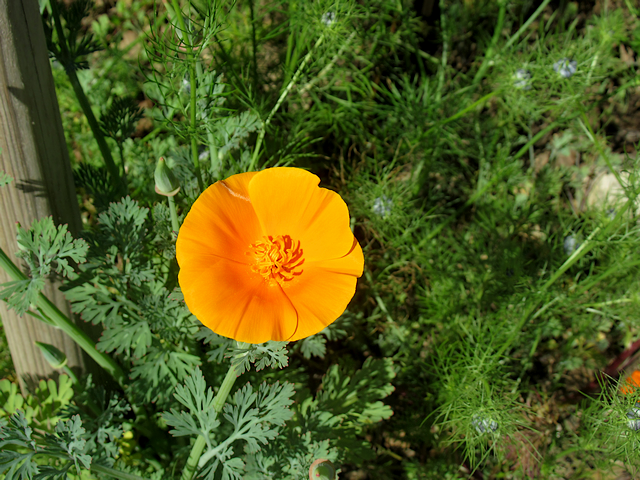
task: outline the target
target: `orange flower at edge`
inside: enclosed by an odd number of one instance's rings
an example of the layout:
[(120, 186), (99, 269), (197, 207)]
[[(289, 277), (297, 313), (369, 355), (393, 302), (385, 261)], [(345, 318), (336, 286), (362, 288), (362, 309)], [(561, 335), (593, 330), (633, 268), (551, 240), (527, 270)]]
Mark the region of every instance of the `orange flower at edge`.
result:
[(625, 395), (633, 394), (638, 387), (640, 387), (640, 371), (634, 370), (631, 375), (625, 379), (625, 383), (620, 389), (621, 393)]
[(362, 275), (364, 263), (362, 251), (349, 226), (349, 213), (346, 205), (337, 193), (318, 187), (319, 178), (307, 171), (295, 168), (279, 167), (265, 170), (234, 175), (207, 188), (192, 206), (179, 231), (176, 247), (179, 266), (179, 283), (190, 311), (206, 326), (220, 335), (249, 343), (261, 343), (269, 340), (292, 341), (304, 338), (319, 332), (341, 315), (354, 294), (357, 278)]

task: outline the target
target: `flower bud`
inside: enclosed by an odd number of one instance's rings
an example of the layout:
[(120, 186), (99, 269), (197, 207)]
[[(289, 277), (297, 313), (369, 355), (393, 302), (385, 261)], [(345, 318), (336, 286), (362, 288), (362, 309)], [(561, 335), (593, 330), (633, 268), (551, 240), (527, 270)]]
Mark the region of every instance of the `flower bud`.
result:
[(164, 158), (160, 157), (157, 164), (154, 175), (155, 181), (155, 189), (156, 193), (169, 197), (174, 196), (179, 192), (180, 188), (179, 181), (166, 164)]
[(313, 462), (310, 468), (309, 473), (309, 480), (334, 480), (336, 477), (336, 470), (334, 465), (328, 460), (324, 459), (320, 459)]
[(36, 341), (35, 344), (39, 347), (45, 358), (52, 368), (56, 369), (60, 369), (67, 365), (67, 358), (65, 354), (53, 345), (48, 344)]

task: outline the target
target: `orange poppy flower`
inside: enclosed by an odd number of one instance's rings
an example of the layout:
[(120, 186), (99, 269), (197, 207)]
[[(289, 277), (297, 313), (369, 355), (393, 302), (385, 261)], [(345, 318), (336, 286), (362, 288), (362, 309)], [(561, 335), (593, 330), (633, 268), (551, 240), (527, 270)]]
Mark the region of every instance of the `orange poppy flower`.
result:
[(192, 206), (179, 231), (176, 248), (180, 268), (179, 283), (190, 311), (206, 326), (220, 335), (249, 343), (262, 343), (269, 340), (294, 341), (318, 333), (342, 314), (354, 294), (357, 278), (363, 274), (364, 259), (362, 251), (350, 228), (348, 207), (337, 193), (318, 187), (319, 177), (299, 168), (280, 167), (234, 175), (207, 188)]
[(640, 387), (640, 371), (634, 370), (631, 375), (625, 379), (625, 384), (620, 388), (621, 393), (625, 394), (625, 395), (629, 394), (633, 394), (638, 387)]

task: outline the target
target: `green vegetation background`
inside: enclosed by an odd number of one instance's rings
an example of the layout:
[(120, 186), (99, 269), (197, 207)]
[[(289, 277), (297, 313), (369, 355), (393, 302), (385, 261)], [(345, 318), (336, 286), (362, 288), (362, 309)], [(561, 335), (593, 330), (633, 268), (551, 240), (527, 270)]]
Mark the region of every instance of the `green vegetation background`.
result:
[[(311, 170), (346, 199), (367, 262), (350, 308), (332, 327), (292, 348), (289, 370), (313, 393), (332, 364), (354, 372), (368, 357), (393, 359), (395, 391), (385, 399), (395, 415), (357, 430), (374, 456), (356, 455), (341, 466), (340, 479), (556, 478), (632, 478), (640, 462), (635, 395), (620, 395), (616, 382), (625, 372), (607, 370), (612, 379), (596, 377), (637, 340), (640, 332), (639, 233), (637, 196), (640, 191), (637, 149), (640, 138), (640, 82), (636, 52), (640, 52), (640, 12), (632, 1), (489, 1), (244, 1), (221, 8), (221, 25), (201, 73), (207, 80), (197, 96), (225, 120), (213, 143), (204, 138), (200, 152), (208, 183), (249, 168), (260, 126), (303, 60), (309, 62), (266, 131), (259, 166), (293, 165)], [(116, 98), (126, 98), (145, 112), (133, 130), (110, 144), (117, 160), (125, 163), (131, 197), (150, 209), (163, 201), (154, 192), (153, 172), (158, 157), (165, 156), (184, 184), (176, 203), (182, 217), (197, 194), (197, 184), (189, 170), (189, 132), (182, 128), (179, 109), (162, 106), (158, 83), (172, 84), (177, 99), (189, 94), (183, 71), (154, 66), (166, 17), (152, 0), (98, 1), (83, 24), (104, 49), (88, 56), (89, 68), (78, 75), (96, 111), (105, 119)], [(86, 170), (101, 166), (99, 150), (62, 67), (52, 64), (71, 161)], [(109, 193), (79, 174), (78, 184), (84, 224), (92, 229), (109, 204)], [(0, 347), (0, 376), (15, 380), (5, 342)], [(155, 221), (169, 231), (166, 211), (159, 210)], [(140, 457), (140, 445), (127, 454)]]

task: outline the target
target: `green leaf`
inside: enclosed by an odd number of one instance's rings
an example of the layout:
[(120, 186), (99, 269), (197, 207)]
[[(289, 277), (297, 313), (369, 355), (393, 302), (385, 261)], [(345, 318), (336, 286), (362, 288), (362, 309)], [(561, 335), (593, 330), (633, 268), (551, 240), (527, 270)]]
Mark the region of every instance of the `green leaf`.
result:
[(88, 246), (83, 239), (74, 239), (67, 230), (67, 225), (55, 226), (51, 217), (46, 217), (39, 220), (34, 221), (30, 229), (26, 230), (18, 225), (17, 241), (19, 249), (16, 255), (27, 263), (30, 270), (30, 279), (14, 281), (3, 284), (3, 289), (0, 293), (0, 297), (8, 303), (20, 315), (24, 314), (36, 301), (45, 284), (45, 278), (53, 271), (68, 277), (75, 272), (68, 262), (84, 263), (86, 257)]
[(303, 355), (306, 359), (310, 359), (313, 356), (324, 358), (326, 351), (326, 338), (320, 334), (316, 334), (306, 338), (300, 342), (300, 350)]
[(249, 383), (235, 392), (233, 397), (232, 404), (225, 404), (223, 412), (224, 417), (233, 427), (233, 432), (222, 441), (202, 455), (201, 462), (207, 462), (202, 474), (207, 479), (213, 479), (218, 466), (222, 465), (223, 470), (222, 477), (232, 479), (243, 478), (244, 462), (234, 458), (233, 443), (240, 442), (244, 444), (244, 449), (247, 454), (254, 454), (274, 440), (279, 434), (286, 421), (290, 420), (294, 413), (288, 408), (292, 405), (294, 392), (293, 384), (286, 382), (282, 384), (278, 382), (272, 385), (262, 383), (256, 393)]
[(133, 97), (129, 97), (121, 98), (117, 97), (113, 101), (110, 107), (102, 116), (100, 120), (100, 125), (105, 135), (114, 139), (119, 142), (121, 142), (130, 137), (135, 131), (137, 123), (144, 115)]
[[(38, 473), (38, 466), (32, 459), (36, 452), (36, 442), (32, 437), (33, 431), (28, 425), (28, 423), (22, 411), (19, 411), (10, 417), (9, 422), (4, 419), (0, 418), (0, 473), (6, 473), (5, 480), (25, 480), (33, 478), (34, 474)], [(14, 451), (10, 448), (20, 448), (24, 451)]]
[(362, 369), (358, 371), (351, 377), (347, 376), (337, 365), (332, 366), (328, 371), (323, 380), (318, 398), (319, 407), (343, 418), (349, 422), (359, 426), (380, 421), (389, 418), (393, 412), (389, 406), (382, 404), (379, 399), (387, 397), (394, 389), (390, 382), (395, 376), (392, 359), (374, 359), (370, 356), (364, 363)]
[(288, 342), (284, 341), (270, 341), (260, 344), (251, 344), (248, 346), (240, 348), (229, 348), (230, 354), (233, 358), (232, 362), (238, 369), (238, 376), (250, 369), (250, 364), (255, 363), (255, 370), (258, 371), (268, 366), (282, 368), (288, 365), (288, 352), (286, 348)]
[(196, 435), (201, 435), (205, 438), (208, 438), (210, 432), (215, 430), (218, 426), (219, 422), (216, 418), (216, 413), (213, 407), (214, 394), (211, 388), (207, 386), (204, 378), (199, 368), (197, 366), (194, 373), (186, 379), (184, 385), (178, 385), (175, 390), (174, 397), (183, 405), (187, 408), (189, 413), (185, 412), (179, 412), (172, 408), (170, 413), (165, 412), (162, 416), (169, 426), (175, 427), (170, 432), (173, 436)]
[(0, 380), (0, 417), (14, 414), (18, 409), (22, 409), (24, 404), (24, 399), (18, 391), (18, 385), (6, 379)]

